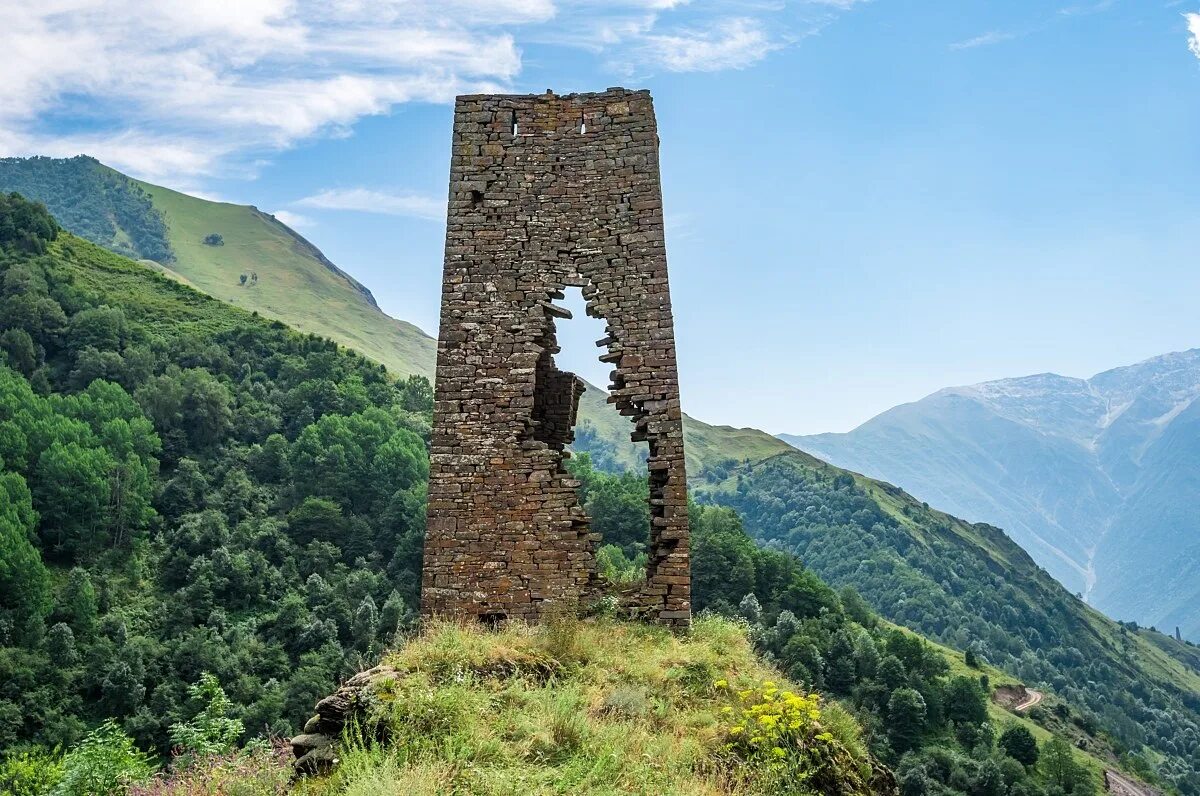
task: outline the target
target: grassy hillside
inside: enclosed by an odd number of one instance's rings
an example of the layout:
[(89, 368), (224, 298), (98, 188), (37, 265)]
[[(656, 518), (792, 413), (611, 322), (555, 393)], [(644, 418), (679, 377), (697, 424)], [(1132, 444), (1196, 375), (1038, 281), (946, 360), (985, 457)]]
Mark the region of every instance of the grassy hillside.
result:
[[(164, 218), (175, 259), (168, 267), (198, 288), (229, 303), (283, 321), (300, 330), (326, 336), (381, 363), (398, 376), (417, 374), (432, 378), (435, 341), (412, 324), (390, 318), (377, 308), (368, 290), (328, 261), (315, 247), (278, 220), (254, 207), (207, 201), (158, 186), (133, 181), (145, 190)], [(202, 241), (213, 232), (222, 236), (224, 245), (210, 246)], [(241, 275), (247, 275), (247, 283), (241, 284)]]
[[(791, 793), (802, 795), (888, 793), (869, 789), (873, 768), (854, 720), (835, 705), (822, 705), (758, 660), (742, 626), (713, 617), (699, 622), (689, 636), (676, 636), (663, 629), (607, 620), (557, 623), (534, 629), (514, 624), (499, 632), (453, 625), (436, 625), (383, 660), (397, 672), (379, 687), (374, 720), (388, 728), (385, 746), (344, 748), (335, 774), (297, 789), (312, 796), (379, 793), (434, 794), (665, 794), (704, 796)], [(772, 704), (788, 711), (788, 698), (805, 707), (794, 728), (781, 725), (773, 743), (759, 751), (734, 730), (753, 703), (738, 699), (737, 691), (761, 692), (770, 689)]]
[[(432, 379), (436, 342), (413, 324), (391, 318), (378, 309), (369, 290), (330, 262), (316, 247), (274, 217), (250, 206), (208, 201), (130, 178), (90, 158), (82, 156), (66, 160), (40, 158), (0, 160), (0, 190), (15, 191), (45, 204), (67, 230), (121, 254), (158, 263), (163, 272), (231, 304), (283, 321), (297, 329), (328, 337), (387, 366), (395, 376), (418, 374)], [(214, 233), (222, 237), (224, 245), (205, 245), (204, 239)]]
[[(686, 463), (690, 482), (695, 483), (711, 475), (713, 471), (724, 472), (734, 463), (760, 460), (791, 449), (786, 443), (756, 429), (708, 425), (685, 414), (683, 419)], [(589, 384), (580, 402), (579, 415), (581, 427), (576, 429), (577, 443), (574, 448), (589, 453), (597, 465), (610, 470), (639, 469), (648, 454), (645, 443), (635, 444), (628, 439), (633, 426), (629, 419), (621, 416), (607, 401), (607, 393)]]

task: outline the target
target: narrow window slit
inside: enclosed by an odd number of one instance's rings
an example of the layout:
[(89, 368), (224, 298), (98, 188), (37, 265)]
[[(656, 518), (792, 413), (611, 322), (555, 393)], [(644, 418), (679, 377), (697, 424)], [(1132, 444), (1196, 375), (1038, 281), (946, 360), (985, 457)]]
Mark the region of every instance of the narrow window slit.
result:
[(511, 117), (511, 133), (513, 137), (517, 137), (519, 134), (519, 127), (517, 117), (517, 113), (513, 109)]

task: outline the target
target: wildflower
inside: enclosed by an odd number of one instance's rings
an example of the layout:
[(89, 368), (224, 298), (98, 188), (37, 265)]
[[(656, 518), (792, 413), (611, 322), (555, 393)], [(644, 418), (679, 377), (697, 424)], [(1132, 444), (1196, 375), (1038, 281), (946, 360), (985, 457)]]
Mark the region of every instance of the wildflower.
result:
[(718, 679), (713, 684), (715, 688), (720, 689), (724, 689), (728, 688), (728, 683), (726, 679)]

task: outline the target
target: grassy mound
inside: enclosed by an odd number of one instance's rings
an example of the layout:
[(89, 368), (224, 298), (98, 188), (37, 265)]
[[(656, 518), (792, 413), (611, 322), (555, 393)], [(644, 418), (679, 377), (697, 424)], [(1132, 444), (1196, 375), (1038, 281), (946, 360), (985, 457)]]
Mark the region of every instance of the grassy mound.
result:
[(755, 656), (743, 626), (720, 618), (702, 618), (688, 636), (677, 636), (661, 629), (610, 620), (561, 621), (534, 628), (517, 625), (495, 630), (438, 623), (386, 659), (400, 674), (377, 687), (369, 710), (385, 729), (385, 742), (344, 743), (338, 767), (328, 776), (303, 782), (296, 789), (307, 796), (401, 794), (823, 794), (887, 794), (886, 774), (874, 769), (853, 719), (840, 708), (791, 688)]

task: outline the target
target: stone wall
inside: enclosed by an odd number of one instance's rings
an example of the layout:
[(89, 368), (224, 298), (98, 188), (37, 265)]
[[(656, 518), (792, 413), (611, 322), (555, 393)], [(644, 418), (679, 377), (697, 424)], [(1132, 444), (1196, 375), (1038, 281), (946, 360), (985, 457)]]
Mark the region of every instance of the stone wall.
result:
[(651, 541), (646, 583), (627, 603), (635, 613), (676, 626), (690, 622), (690, 574), (686, 482), (673, 326), (667, 276), (656, 125), (650, 93), (616, 88), (594, 94), (459, 97), (455, 111), (422, 598), (423, 613), (535, 621), (554, 606), (588, 601), (596, 586), (594, 551), (597, 538), (576, 498), (577, 484), (563, 468), (583, 386), (578, 377), (555, 368), (555, 320), (570, 314), (553, 303), (568, 285), (581, 288), (589, 314), (608, 322), (601, 360), (613, 364), (609, 401), (632, 422), (632, 439), (649, 444)]

